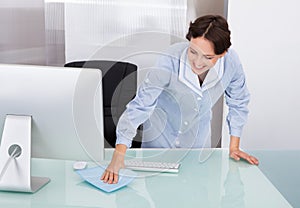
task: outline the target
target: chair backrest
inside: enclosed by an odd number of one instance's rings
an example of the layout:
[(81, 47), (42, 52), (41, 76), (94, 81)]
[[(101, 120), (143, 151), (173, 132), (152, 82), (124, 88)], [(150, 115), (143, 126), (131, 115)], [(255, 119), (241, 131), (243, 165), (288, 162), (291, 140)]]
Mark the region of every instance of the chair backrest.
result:
[[(104, 123), (104, 127), (105, 147), (115, 147), (116, 135), (116, 125), (121, 115), (124, 111), (128, 102), (134, 98), (137, 88), (137, 66), (131, 63), (125, 62), (114, 61), (100, 60), (92, 60), (88, 61), (81, 61), (71, 62), (64, 65), (66, 67), (94, 68), (98, 68), (102, 71), (103, 79), (103, 101)], [(132, 147), (137, 148), (141, 146), (141, 135), (139, 132), (133, 140)]]

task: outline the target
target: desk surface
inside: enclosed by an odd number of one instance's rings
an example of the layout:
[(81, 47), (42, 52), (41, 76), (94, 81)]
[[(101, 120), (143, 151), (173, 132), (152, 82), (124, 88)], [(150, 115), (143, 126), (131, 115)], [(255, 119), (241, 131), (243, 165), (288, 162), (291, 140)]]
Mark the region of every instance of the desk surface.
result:
[[(181, 161), (182, 165), (179, 174), (161, 173), (150, 173), (138, 172), (138, 177), (131, 184), (117, 191), (110, 193), (103, 192), (82, 181), (82, 180), (72, 169), (73, 161), (42, 159), (32, 159), (32, 175), (50, 177), (51, 182), (34, 194), (6, 192), (0, 192), (0, 207), (7, 207), (111, 207), (183, 207), (236, 207), (240, 208), (245, 207), (268, 207), (277, 208), (292, 207), (288, 202), (268, 179), (260, 170), (257, 166), (250, 165), (245, 162), (236, 162), (228, 158), (228, 151), (223, 149), (218, 149), (214, 150), (129, 150), (127, 154), (127, 159), (138, 158), (143, 158), (146, 160), (157, 160), (169, 162)], [(107, 150), (105, 158), (110, 161), (112, 150)], [(89, 167), (97, 165), (90, 162)], [(211, 153), (207, 160), (204, 159)]]
[(260, 159), (260, 163), (259, 168), (270, 181), (280, 192), (288, 201), (293, 207), (300, 207), (300, 199), (299, 195), (300, 181), (300, 150), (256, 150), (250, 152)]

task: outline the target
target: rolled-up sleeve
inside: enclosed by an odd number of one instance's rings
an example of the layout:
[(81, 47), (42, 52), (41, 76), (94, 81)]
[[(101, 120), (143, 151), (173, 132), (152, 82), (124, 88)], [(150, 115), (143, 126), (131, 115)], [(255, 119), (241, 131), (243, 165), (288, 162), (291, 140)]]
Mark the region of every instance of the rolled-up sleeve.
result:
[(249, 92), (247, 88), (245, 75), (241, 63), (237, 62), (234, 67), (235, 71), (233, 76), (228, 86), (225, 91), (225, 93), (226, 103), (229, 109), (229, 111), (227, 117), (227, 122), (229, 129), (229, 134), (233, 136), (241, 137), (243, 128), (247, 120), (248, 115), (249, 111), (248, 108), (248, 104), (250, 100), (250, 96)]

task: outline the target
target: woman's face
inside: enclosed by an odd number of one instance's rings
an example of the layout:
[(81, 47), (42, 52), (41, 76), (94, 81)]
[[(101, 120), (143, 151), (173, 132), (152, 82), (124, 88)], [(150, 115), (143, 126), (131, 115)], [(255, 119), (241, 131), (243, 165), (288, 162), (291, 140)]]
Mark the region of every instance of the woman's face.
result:
[(218, 59), (225, 55), (226, 51), (222, 54), (218, 55), (215, 54), (214, 51), (213, 43), (203, 37), (198, 37), (196, 38), (191, 38), (189, 47), (188, 52), (188, 57), (192, 70), (195, 74), (200, 75), (208, 70), (214, 66)]

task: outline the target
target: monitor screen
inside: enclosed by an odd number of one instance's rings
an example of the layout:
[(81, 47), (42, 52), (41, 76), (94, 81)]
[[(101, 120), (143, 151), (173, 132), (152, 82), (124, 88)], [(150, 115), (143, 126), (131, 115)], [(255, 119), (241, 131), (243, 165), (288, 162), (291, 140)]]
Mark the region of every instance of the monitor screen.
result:
[(103, 159), (103, 146), (104, 142), (103, 131), (102, 86), (102, 75), (99, 69), (53, 67), (45, 66), (21, 65), (4, 65), (0, 64), (0, 140), (6, 116), (7, 115), (26, 115), (31, 116), (31, 156), (41, 158), (67, 159), (74, 160), (90, 160), (99, 161)]

